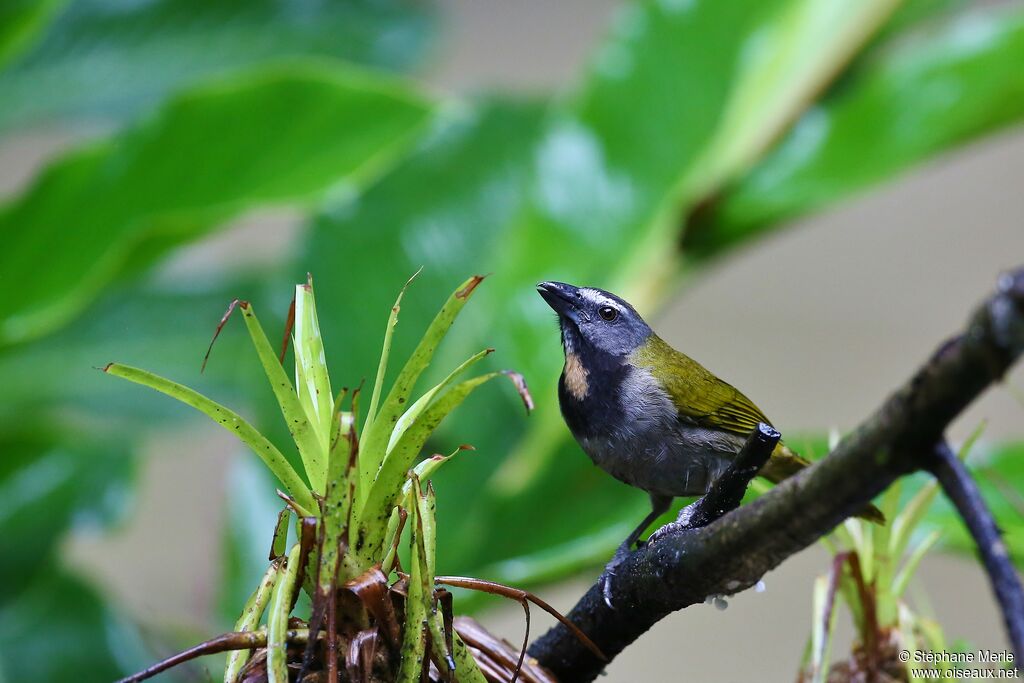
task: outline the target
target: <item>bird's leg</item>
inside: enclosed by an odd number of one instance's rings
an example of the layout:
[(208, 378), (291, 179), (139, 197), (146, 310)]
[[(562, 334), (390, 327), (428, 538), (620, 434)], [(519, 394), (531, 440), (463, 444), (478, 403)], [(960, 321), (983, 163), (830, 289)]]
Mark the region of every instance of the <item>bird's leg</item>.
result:
[(615, 565), (619, 564), (632, 550), (639, 538), (654, 521), (668, 510), (671, 504), (672, 497), (652, 494), (650, 496), (652, 510), (629, 535), (617, 549), (612, 561)]
[(667, 511), (671, 504), (672, 497), (652, 494), (650, 496), (652, 510), (627, 537), (615, 552), (612, 558), (607, 564), (600, 580), (602, 591), (606, 603), (611, 608), (611, 580), (615, 573), (615, 569), (629, 555), (639, 538), (650, 525), (659, 517)]

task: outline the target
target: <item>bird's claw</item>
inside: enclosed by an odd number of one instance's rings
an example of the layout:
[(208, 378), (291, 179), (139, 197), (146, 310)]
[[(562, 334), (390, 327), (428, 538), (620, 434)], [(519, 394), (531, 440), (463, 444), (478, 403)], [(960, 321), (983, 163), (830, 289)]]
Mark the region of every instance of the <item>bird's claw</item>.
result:
[(608, 608), (614, 610), (615, 608), (612, 601), (612, 594), (611, 581), (614, 574), (612, 571), (606, 569), (599, 579), (599, 585), (603, 599)]
[(657, 543), (660, 539), (668, 535), (682, 530), (691, 528), (691, 517), (693, 513), (695, 502), (681, 509), (676, 521), (670, 522), (655, 530), (649, 537), (647, 543), (652, 545)]
[(629, 556), (632, 551), (631, 545), (628, 541), (621, 544), (616, 550), (611, 560), (606, 564), (605, 569), (598, 581), (605, 604), (611, 609), (615, 609), (612, 600), (612, 580), (615, 575), (615, 569)]
[(668, 523), (654, 531), (650, 536), (647, 542), (652, 545), (656, 544), (660, 539), (677, 531), (686, 528), (686, 525), (678, 521)]

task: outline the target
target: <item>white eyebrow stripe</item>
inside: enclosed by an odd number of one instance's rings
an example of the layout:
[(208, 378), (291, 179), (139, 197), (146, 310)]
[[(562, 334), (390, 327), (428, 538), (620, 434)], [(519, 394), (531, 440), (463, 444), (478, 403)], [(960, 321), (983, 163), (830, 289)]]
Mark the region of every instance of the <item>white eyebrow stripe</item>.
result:
[(617, 309), (619, 308), (619, 304), (599, 291), (591, 288), (581, 288), (580, 291), (583, 295), (586, 298), (597, 304), (609, 305)]

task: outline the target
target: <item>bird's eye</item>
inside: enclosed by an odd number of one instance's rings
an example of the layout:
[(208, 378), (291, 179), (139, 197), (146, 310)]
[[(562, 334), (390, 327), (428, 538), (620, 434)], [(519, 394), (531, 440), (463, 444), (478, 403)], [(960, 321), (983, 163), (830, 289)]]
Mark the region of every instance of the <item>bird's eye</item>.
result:
[(602, 306), (598, 312), (601, 318), (606, 321), (612, 321), (616, 319), (618, 315), (618, 311), (614, 308), (610, 306)]

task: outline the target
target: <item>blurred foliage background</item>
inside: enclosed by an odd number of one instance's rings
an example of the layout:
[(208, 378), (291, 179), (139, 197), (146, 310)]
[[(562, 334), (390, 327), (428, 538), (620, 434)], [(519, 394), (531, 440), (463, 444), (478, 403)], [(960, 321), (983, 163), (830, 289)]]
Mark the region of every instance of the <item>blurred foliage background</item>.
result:
[[(198, 636), (197, 631), (128, 614), (62, 560), (61, 543), (69, 534), (109, 526), (131, 514), (137, 462), (153, 435), (188, 432), (196, 417), (158, 397), (111, 380), (92, 368), (113, 360), (146, 367), (248, 410), (265, 432), (287, 438), (241, 329), (226, 329), (203, 377), (197, 367), (217, 319), (235, 295), (259, 302), (265, 325), (282, 329), (291, 283), (314, 273), (332, 376), (356, 384), (373, 373), (388, 311), (399, 286), (421, 265), (425, 270), (407, 295), (395, 339), (397, 358), (408, 352), (445, 292), (472, 272), (492, 273), (442, 349), (442, 367), (486, 345), (499, 349), (486, 363), (523, 372), (540, 402), (528, 420), (511, 392), (490, 388), (442, 427), (435, 450), (470, 442), (480, 451), (439, 475), (439, 564), (444, 570), (528, 586), (603, 564), (647, 501), (593, 468), (572, 444), (551, 398), (561, 362), (551, 316), (532, 288), (541, 278), (593, 283), (619, 292), (649, 312), (731, 251), (956, 147), (1017, 123), (1024, 114), (1024, 11), (1020, 3), (971, 3), (954, 0), (694, 0), (624, 1), (573, 88), (546, 93), (491, 92), (462, 98), (431, 91), (417, 77), (442, 44), (445, 12), (414, 0), (197, 0), (12, 0), (0, 6), (0, 135), (10, 139), (41, 128), (72, 130), (77, 144), (58, 153), (0, 207), (0, 680), (110, 680)], [(221, 544), (196, 550), (215, 553), (221, 575), (208, 625), (222, 628), (233, 619), (262, 569), (276, 502), (273, 482), (240, 459), (217, 503), (226, 510)], [(1024, 521), (1014, 491), (1024, 487), (1023, 445), (991, 446), (982, 481), (1018, 560), (1024, 561)], [(267, 222), (265, 240), (246, 233), (221, 245), (218, 259), (197, 261), (195, 245), (254, 217)], [(968, 550), (966, 537), (941, 509), (932, 524), (947, 526), (946, 548)]]

